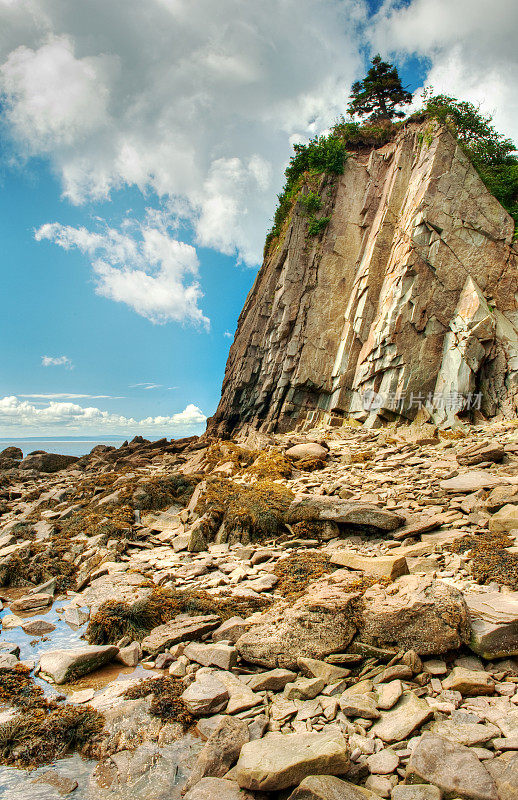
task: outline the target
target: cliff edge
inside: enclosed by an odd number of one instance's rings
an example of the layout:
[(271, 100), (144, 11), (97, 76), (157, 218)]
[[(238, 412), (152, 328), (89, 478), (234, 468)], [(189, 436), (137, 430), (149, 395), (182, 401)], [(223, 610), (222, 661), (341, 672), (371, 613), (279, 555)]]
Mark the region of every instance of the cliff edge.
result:
[[(513, 245), (514, 221), (488, 190), (453, 136), (444, 127), (408, 122), (387, 145), (350, 155), (340, 176), (319, 175), (317, 190), (330, 223), (316, 236), (310, 235), (307, 207), (298, 199), (280, 237), (267, 254), (242, 311), (226, 367), (220, 403), (207, 431), (224, 437), (249, 427), (266, 432), (281, 432), (321, 420), (336, 425), (351, 416), (371, 427), (400, 416), (411, 420), (420, 405), (426, 405), (437, 422), (447, 425), (459, 413), (478, 408), (486, 416), (515, 416), (518, 403), (518, 249)], [(301, 197), (310, 189), (302, 186)]]

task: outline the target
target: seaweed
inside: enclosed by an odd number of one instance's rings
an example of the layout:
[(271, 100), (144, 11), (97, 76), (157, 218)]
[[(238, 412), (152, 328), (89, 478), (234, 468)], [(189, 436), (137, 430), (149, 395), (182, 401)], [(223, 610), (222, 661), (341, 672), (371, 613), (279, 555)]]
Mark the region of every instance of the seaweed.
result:
[(164, 722), (176, 722), (182, 725), (184, 732), (194, 725), (198, 721), (188, 710), (180, 696), (186, 687), (180, 680), (165, 676), (164, 677), (148, 679), (129, 688), (124, 695), (125, 699), (134, 699), (145, 698), (152, 694), (150, 713)]

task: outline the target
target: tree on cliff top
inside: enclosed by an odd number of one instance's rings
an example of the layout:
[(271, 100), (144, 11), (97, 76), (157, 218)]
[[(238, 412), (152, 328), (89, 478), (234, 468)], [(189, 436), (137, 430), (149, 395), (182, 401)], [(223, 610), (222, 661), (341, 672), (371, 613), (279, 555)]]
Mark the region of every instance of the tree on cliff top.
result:
[(397, 109), (397, 106), (409, 104), (412, 100), (412, 94), (404, 89), (401, 83), (397, 68), (389, 63), (382, 60), (379, 54), (372, 59), (372, 65), (363, 81), (355, 82), (352, 87), (348, 111), (351, 115), (356, 114), (360, 116), (370, 115), (371, 120), (401, 118), (405, 116), (404, 112)]

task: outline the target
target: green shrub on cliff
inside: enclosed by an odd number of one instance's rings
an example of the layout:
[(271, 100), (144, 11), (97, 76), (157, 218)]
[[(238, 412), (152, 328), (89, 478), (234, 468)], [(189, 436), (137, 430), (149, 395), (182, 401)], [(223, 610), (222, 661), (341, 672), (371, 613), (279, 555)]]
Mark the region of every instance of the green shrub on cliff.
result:
[[(280, 235), (283, 225), (289, 214), (297, 198), (304, 202), (316, 203), (313, 199), (305, 202), (304, 198), (316, 194), (312, 192), (302, 197), (298, 197), (305, 173), (316, 174), (328, 174), (337, 175), (342, 173), (347, 156), (347, 151), (345, 143), (340, 137), (332, 134), (313, 138), (306, 144), (294, 144), (294, 153), (285, 172), (286, 181), (282, 191), (278, 196), (279, 202), (274, 217), (272, 229), (267, 235), (265, 243), (265, 255), (267, 254), (272, 241)], [(322, 202), (317, 208), (321, 208)]]

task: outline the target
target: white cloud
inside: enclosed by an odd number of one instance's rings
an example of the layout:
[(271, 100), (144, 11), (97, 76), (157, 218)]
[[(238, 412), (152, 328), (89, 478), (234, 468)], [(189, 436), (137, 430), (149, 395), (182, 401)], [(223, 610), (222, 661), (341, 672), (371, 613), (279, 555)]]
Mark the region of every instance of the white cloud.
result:
[(232, 333), (230, 331), (226, 330), (223, 335), (226, 338), (232, 339), (233, 337)]
[(374, 50), (426, 57), (431, 62), (425, 85), (433, 87), (435, 91), (452, 95), (481, 105), (485, 112), (493, 113), (496, 128), (518, 141), (518, 97), (516, 91), (518, 80), (518, 51), (516, 44), (518, 33), (518, 4), (513, 0), (414, 0), (403, 6), (390, 0), (384, 4), (371, 31)]
[(72, 432), (99, 433), (97, 434), (154, 431), (163, 435), (171, 434), (177, 436), (185, 432), (200, 431), (206, 420), (205, 414), (194, 404), (187, 405), (185, 409), (170, 416), (147, 417), (139, 420), (108, 412), (95, 407), (84, 407), (76, 403), (52, 401), (41, 409), (26, 400), (22, 400), (15, 396), (7, 396), (0, 399), (0, 431), (5, 435), (38, 431), (38, 436), (50, 432), (65, 434)]
[(151, 383), (145, 382), (140, 382), (142, 383), (138, 383), (130, 385), (130, 388), (142, 388), (146, 390), (152, 390), (160, 388), (162, 388), (162, 384)]
[(99, 395), (72, 393), (58, 393), (44, 394), (34, 393), (32, 394), (21, 394), (18, 396), (25, 398), (37, 400), (55, 400), (66, 399), (70, 400), (77, 399), (124, 399), (119, 396), (117, 397), (109, 395)]
[(172, 320), (191, 323), (208, 328), (209, 322), (197, 304), (203, 295), (197, 278), (198, 273), (198, 260), (195, 248), (169, 236), (166, 231), (140, 225), (135, 235), (106, 227), (99, 232), (92, 232), (83, 227), (76, 228), (55, 223), (46, 223), (35, 232), (36, 241), (48, 240), (68, 251), (75, 247), (90, 257), (93, 269), (96, 293), (105, 297), (125, 304), (155, 324), (162, 324)]
[(54, 366), (63, 366), (68, 369), (73, 369), (74, 366), (71, 360), (65, 355), (57, 357), (53, 357), (45, 355), (41, 357), (41, 365), (45, 367)]
[[(344, 108), (350, 84), (362, 69), (358, 30), (366, 15), (366, 0), (262, 0), (261, 4), (236, 0), (131, 0), (82, 0), (80, 14), (76, 4), (37, 0), (10, 3), (0, 2), (0, 87), (7, 105), (7, 124), (20, 152), (48, 156), (62, 183), (64, 194), (75, 203), (107, 197), (113, 189), (129, 186), (157, 193), (170, 220), (179, 216), (190, 220), (199, 244), (237, 255), (249, 265), (260, 260), (262, 245), (289, 152), (289, 136), (306, 137), (326, 128)], [(142, 275), (121, 275), (109, 266), (100, 276), (107, 295), (125, 302), (137, 292), (158, 289)]]

